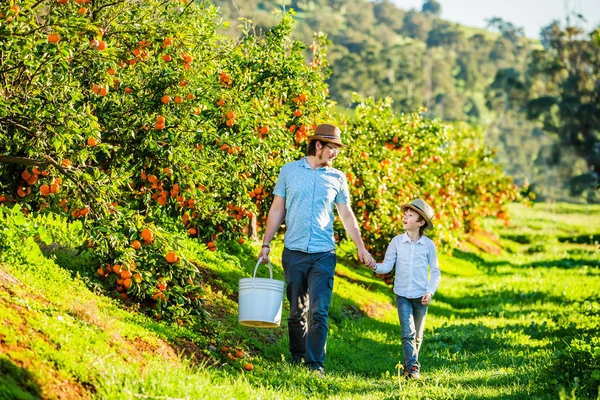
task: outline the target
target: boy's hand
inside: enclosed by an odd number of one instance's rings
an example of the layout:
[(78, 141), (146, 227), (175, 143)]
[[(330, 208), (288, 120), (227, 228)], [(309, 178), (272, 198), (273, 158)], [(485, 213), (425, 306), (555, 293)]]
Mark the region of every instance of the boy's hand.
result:
[(366, 252), (363, 256), (363, 263), (369, 268), (374, 271), (375, 271), (377, 267), (374, 259), (371, 255), (370, 253)]
[(422, 302), (423, 305), (429, 305), (431, 301), (432, 296), (431, 293), (426, 293), (422, 298), (421, 302)]

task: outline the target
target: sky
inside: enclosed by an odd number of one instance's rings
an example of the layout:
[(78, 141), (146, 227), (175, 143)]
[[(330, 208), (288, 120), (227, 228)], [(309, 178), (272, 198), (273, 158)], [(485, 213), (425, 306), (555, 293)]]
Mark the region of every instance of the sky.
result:
[[(527, 38), (539, 38), (539, 33), (542, 28), (548, 25), (554, 20), (558, 20), (564, 24), (566, 16), (571, 12), (582, 14), (588, 21), (583, 26), (587, 32), (600, 25), (600, 0), (437, 0), (442, 9), (441, 18), (453, 22), (472, 27), (486, 28), (486, 19), (493, 17), (499, 17), (518, 27), (523, 27)], [(421, 10), (424, 0), (390, 0), (399, 8), (407, 10), (412, 9)]]

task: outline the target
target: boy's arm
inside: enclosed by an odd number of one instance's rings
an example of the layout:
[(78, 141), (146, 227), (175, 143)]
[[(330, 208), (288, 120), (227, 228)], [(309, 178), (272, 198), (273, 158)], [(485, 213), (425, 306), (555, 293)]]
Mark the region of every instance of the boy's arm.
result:
[(437, 253), (435, 244), (432, 242), (430, 243), (429, 252), (430, 275), (430, 279), (427, 286), (427, 293), (430, 293), (432, 297), (438, 288), (440, 284), (441, 278), (441, 271), (439, 266), (438, 261)]
[(393, 268), (396, 262), (397, 258), (397, 251), (398, 253), (397, 245), (398, 237), (394, 237), (388, 246), (385, 254), (384, 261), (376, 264), (375, 273), (384, 274), (390, 272)]

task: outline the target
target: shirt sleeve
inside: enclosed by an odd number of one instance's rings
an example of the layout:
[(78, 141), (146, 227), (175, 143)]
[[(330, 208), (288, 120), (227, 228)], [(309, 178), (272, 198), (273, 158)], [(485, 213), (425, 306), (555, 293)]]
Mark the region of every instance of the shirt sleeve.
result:
[(286, 195), (286, 181), (288, 168), (285, 166), (281, 168), (275, 187), (273, 191), (273, 194), (283, 198), (285, 199)]
[(429, 256), (430, 278), (427, 287), (427, 292), (432, 294), (433, 296), (439, 287), (441, 280), (441, 271), (438, 262), (436, 247), (434, 243), (430, 241), (429, 248)]
[(335, 203), (338, 204), (349, 204), (350, 202), (350, 197), (349, 190), (346, 177), (342, 172), (341, 175), (341, 186), (335, 198)]
[(390, 272), (393, 268), (396, 262), (397, 258), (397, 250), (398, 252), (397, 246), (398, 240), (396, 236), (389, 244), (385, 254), (384, 261), (381, 263), (376, 263), (376, 268), (375, 273), (384, 274)]

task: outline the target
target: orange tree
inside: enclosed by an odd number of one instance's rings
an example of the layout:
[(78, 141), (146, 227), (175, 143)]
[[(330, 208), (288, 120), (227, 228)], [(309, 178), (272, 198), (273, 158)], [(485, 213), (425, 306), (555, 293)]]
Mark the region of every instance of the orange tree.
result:
[(326, 36), (318, 35), (309, 50), (291, 37), (293, 18), (289, 15), (263, 36), (252, 36), (248, 20), (242, 22), (246, 34), (236, 43), (218, 34), (217, 10), (207, 3), (149, 0), (142, 3), (76, 0), (22, 1), (5, 2), (0, 11), (0, 203), (20, 202), (24, 212), (51, 212), (82, 220), (90, 236), (84, 245), (99, 256), (94, 271), (115, 296), (135, 299), (156, 309), (155, 313), (184, 321), (199, 309), (199, 268), (187, 260), (179, 243), (169, 231), (180, 231), (197, 238), (214, 251), (224, 239), (242, 240), (243, 228), (255, 217), (262, 222), (268, 209), (274, 180), (281, 165), (299, 157), (306, 138), (318, 123), (339, 120), (351, 145), (340, 160), (340, 168), (348, 173), (356, 213), (373, 252), (381, 256), (391, 235), (398, 232), (399, 203), (420, 195), (432, 203), (438, 212), (436, 236), (442, 243), (453, 244), (483, 216), (501, 212), (502, 205), (512, 194), (508, 181), (491, 162), (491, 156), (477, 133), (463, 127), (454, 128), (416, 115), (394, 115), (386, 101), (360, 100), (351, 122), (335, 115), (324, 81)]
[(454, 126), (435, 120), (424, 119), (419, 113), (394, 115), (389, 100), (377, 101), (356, 97), (357, 105), (352, 121), (342, 121), (348, 136), (349, 147), (344, 152), (339, 161), (340, 168), (346, 172), (355, 210), (366, 244), (378, 259), (382, 258), (391, 238), (401, 232), (401, 205), (419, 197), (425, 199), (435, 210), (435, 230), (431, 233), (438, 244), (446, 251), (456, 245), (469, 233), (478, 229), (478, 223), (483, 217), (492, 216), (506, 218), (506, 204), (517, 197), (511, 179), (503, 174), (500, 167), (494, 164), (492, 152), (486, 147), (481, 133), (467, 126), (459, 125)]
[(312, 67), (305, 64), (304, 45), (291, 39), (292, 18), (285, 15), (281, 24), (261, 38), (246, 36), (238, 45), (218, 34), (217, 15), (214, 6), (182, 1), (113, 2), (107, 1), (25, 1), (14, 2), (1, 9), (0, 40), (2, 88), (0, 92), (0, 202), (20, 202), (24, 212), (52, 212), (83, 220), (91, 235), (86, 243), (101, 257), (96, 273), (123, 298), (134, 297), (179, 318), (187, 316), (192, 304), (198, 306), (198, 269), (182, 257), (178, 244), (160, 229), (160, 225), (183, 230), (205, 242), (212, 251), (218, 238), (240, 239), (242, 229), (254, 215), (263, 214), (277, 167), (298, 156), (297, 144), (310, 132), (319, 114), (327, 113), (325, 86), (315, 63)]

